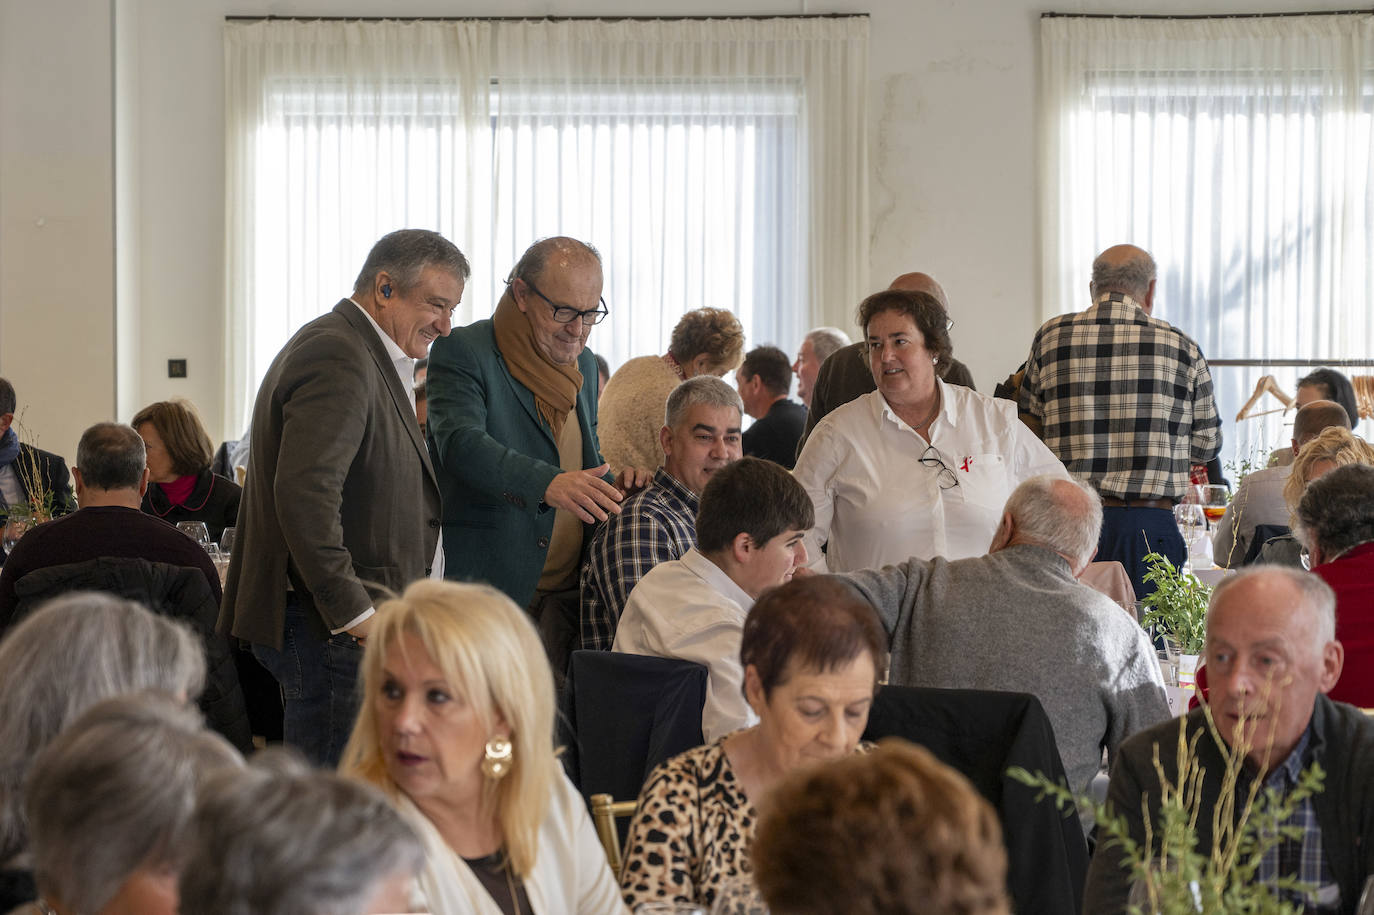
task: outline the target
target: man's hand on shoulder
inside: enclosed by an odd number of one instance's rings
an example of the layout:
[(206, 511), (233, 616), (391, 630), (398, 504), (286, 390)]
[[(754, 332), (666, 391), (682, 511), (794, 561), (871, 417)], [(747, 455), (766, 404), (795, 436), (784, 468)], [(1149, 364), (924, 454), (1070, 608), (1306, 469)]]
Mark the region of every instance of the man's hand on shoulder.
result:
[(606, 520), (608, 513), (620, 513), (621, 491), (602, 478), (609, 468), (609, 464), (604, 463), (598, 467), (574, 471), (564, 471), (555, 476), (546, 490), (543, 500), (548, 505), (573, 512), (579, 519), (586, 523)]
[(630, 466), (626, 466), (616, 478), (614, 486), (627, 496), (645, 488), (652, 483), (654, 471)]

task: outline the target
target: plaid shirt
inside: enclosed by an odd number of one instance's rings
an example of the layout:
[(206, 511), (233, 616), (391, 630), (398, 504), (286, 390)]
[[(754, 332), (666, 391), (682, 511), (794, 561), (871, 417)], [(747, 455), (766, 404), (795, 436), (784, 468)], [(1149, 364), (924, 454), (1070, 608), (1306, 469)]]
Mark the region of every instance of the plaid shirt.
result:
[(581, 575), (581, 603), (580, 636), (582, 649), (610, 650), (614, 641), (617, 622), (632, 589), (647, 572), (660, 562), (679, 558), (696, 544), (695, 521), (699, 504), (698, 496), (660, 467), (651, 485), (625, 502), (620, 513), (612, 516), (596, 530), (590, 545), (588, 560)]
[(1180, 498), (1186, 489), (1190, 465), (1206, 463), (1219, 453), (1221, 436), (1209, 369), (1195, 342), (1168, 323), (1150, 316), (1131, 298), (1120, 293), (1106, 293), (1084, 312), (1059, 316), (1043, 325), (1034, 338), (1019, 395), (1019, 408), (1041, 420), (1044, 441), (1073, 474), (1093, 484), (1103, 495), (1125, 499)]
[[(1283, 895), (1292, 902), (1305, 904), (1304, 911), (1314, 914), (1339, 911), (1339, 889), (1323, 854), (1321, 830), (1311, 796), (1299, 805), (1285, 825), (1302, 826), (1303, 834), (1300, 839), (1283, 839), (1265, 853), (1257, 870), (1260, 882), (1273, 884), (1279, 876), (1290, 875), (1317, 888), (1317, 901), (1308, 900), (1297, 894), (1289, 893)], [(1281, 766), (1271, 771), (1264, 781), (1264, 788), (1274, 788), (1285, 794), (1294, 788), (1306, 763), (1311, 732), (1309, 728)]]

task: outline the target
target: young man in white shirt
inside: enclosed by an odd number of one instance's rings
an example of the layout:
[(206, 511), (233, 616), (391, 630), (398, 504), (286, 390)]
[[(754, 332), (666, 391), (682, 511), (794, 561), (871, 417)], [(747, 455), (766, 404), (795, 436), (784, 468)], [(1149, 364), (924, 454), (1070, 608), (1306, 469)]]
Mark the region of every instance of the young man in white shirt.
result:
[(658, 564), (632, 590), (618, 626), (613, 651), (688, 660), (703, 664), (710, 670), (701, 729), (707, 742), (757, 722), (742, 693), (743, 670), (739, 658), (740, 638), (745, 616), (761, 593), (790, 580), (795, 570), (807, 562), (803, 538), (814, 522), (814, 510), (809, 496), (784, 468), (768, 460), (747, 457), (715, 473), (702, 493), (696, 524), (697, 546), (678, 559)]

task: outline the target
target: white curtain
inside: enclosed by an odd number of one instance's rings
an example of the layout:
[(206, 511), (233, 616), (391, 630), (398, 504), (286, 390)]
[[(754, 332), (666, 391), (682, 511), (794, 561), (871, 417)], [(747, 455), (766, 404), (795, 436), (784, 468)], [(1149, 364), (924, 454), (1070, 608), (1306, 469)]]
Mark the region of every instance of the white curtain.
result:
[[(1086, 307), (1091, 261), (1105, 246), (1128, 241), (1151, 251), (1160, 267), (1155, 313), (1193, 335), (1210, 359), (1321, 359), (1340, 369), (1342, 360), (1374, 356), (1374, 16), (1363, 14), (1171, 20), (1054, 17), (1042, 19), (1044, 267), (1042, 317)], [(1231, 422), (1260, 375), (1272, 372), (1290, 393), (1303, 368), (1274, 368), (1262, 365), (1213, 369), (1224, 421)], [(1226, 456), (1239, 460), (1287, 439), (1278, 417), (1226, 430)], [(1346, 368), (1346, 373), (1371, 374), (1374, 368)]]
[(615, 365), (635, 355), (664, 352), (673, 326), (685, 311), (705, 305), (732, 308), (744, 324), (750, 345), (770, 342), (792, 352), (807, 328), (844, 321), (866, 285), (868, 261), (866, 80), (868, 20), (854, 17), (830, 19), (603, 21), (226, 22), (228, 374), (226, 416), (245, 419), (262, 373), (292, 331), (345, 295), (373, 240), (401, 226), (434, 228), (454, 240), (473, 263), (473, 275), (456, 322), (488, 316), (519, 253), (538, 237), (562, 233), (589, 240), (604, 254), (609, 318), (594, 331), (589, 345)]

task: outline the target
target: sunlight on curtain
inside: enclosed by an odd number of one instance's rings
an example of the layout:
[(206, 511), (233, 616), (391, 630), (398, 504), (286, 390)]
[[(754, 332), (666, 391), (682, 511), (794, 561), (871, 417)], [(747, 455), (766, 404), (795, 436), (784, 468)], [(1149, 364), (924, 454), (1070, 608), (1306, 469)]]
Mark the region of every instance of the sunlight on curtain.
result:
[[(1374, 15), (1323, 15), (1262, 18), (1171, 20), (1049, 18), (1042, 20), (1045, 239), (1042, 317), (1086, 307), (1091, 260), (1111, 243), (1130, 242), (1150, 250), (1160, 267), (1155, 313), (1189, 333), (1210, 359), (1322, 359), (1341, 369), (1341, 360), (1374, 356), (1374, 128)], [(1273, 374), (1290, 393), (1307, 368), (1214, 367), (1219, 408), (1226, 422), (1224, 460), (1236, 459), (1288, 441), (1289, 432), (1278, 415), (1236, 426), (1230, 424), (1262, 374)], [(1347, 374), (1373, 374), (1374, 368), (1346, 369)]]
[(228, 203), (227, 277), (229, 349), (226, 416), (246, 417), (260, 377), (292, 331), (346, 294), (370, 244), (383, 233), (402, 226), (435, 228), (454, 240), (474, 265), (458, 323), (489, 316), (518, 255), (537, 237), (563, 233), (588, 240), (604, 254), (609, 318), (594, 331), (589, 345), (615, 365), (633, 356), (664, 351), (672, 328), (685, 311), (708, 304), (737, 312), (752, 345), (771, 341), (790, 352), (816, 324), (844, 323), (868, 276), (866, 134), (867, 18), (829, 19), (641, 21), (263, 22), (226, 24)]

